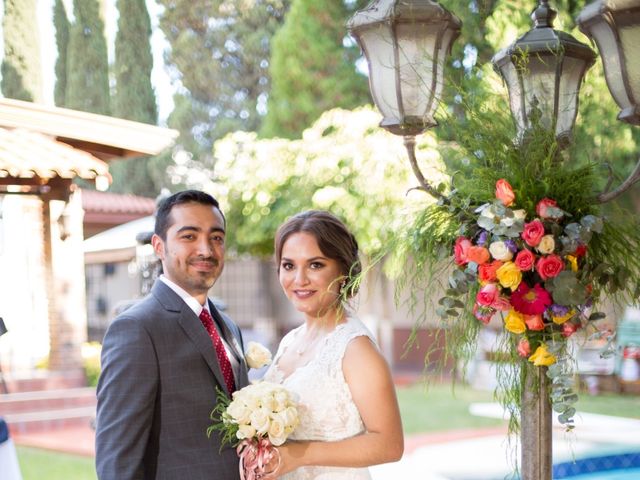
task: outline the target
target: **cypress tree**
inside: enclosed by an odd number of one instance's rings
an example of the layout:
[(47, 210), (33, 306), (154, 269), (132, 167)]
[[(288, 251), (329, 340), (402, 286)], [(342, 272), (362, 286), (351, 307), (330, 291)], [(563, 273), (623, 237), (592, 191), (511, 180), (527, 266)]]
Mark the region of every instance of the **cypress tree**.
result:
[(56, 81), (54, 91), (54, 101), (57, 106), (66, 106), (67, 65), (67, 50), (69, 42), (69, 32), (70, 24), (65, 6), (62, 0), (55, 0), (53, 17), (58, 55), (55, 66)]
[(42, 96), (42, 77), (39, 46), (38, 29), (33, 27), (37, 22), (36, 8), (37, 0), (4, 0), (3, 34), (4, 38), (4, 57), (1, 68), (2, 78), (0, 86), (5, 97), (29, 101), (40, 101)]
[(100, 5), (98, 0), (74, 0), (74, 8), (75, 20), (70, 29), (67, 66), (66, 107), (96, 113), (109, 115), (110, 111), (107, 48), (104, 32), (104, 23), (100, 14)]
[(115, 40), (115, 67), (116, 88), (113, 100), (113, 114), (118, 117), (151, 124), (157, 124), (157, 110), (154, 93), (151, 82), (151, 73), (153, 66), (153, 59), (150, 46), (151, 24), (148, 12), (144, 0), (117, 0), (116, 6), (119, 12), (118, 29)]
[[(116, 4), (119, 13), (118, 28), (115, 41), (115, 61), (114, 68), (116, 87), (112, 105), (114, 116), (150, 124), (157, 124), (157, 108), (151, 80), (151, 73), (153, 66), (153, 59), (150, 46), (151, 24), (146, 5), (144, 0), (118, 0)], [(162, 181), (152, 171), (158, 165), (154, 158), (145, 157), (115, 162), (110, 169), (113, 177), (112, 191), (130, 193), (154, 197), (159, 193)]]
[(272, 81), (272, 88), (268, 102), (268, 111), (261, 130), (263, 137), (279, 136), (287, 138), (296, 138), (319, 117), (322, 112), (337, 107), (350, 109), (370, 101), (366, 77), (356, 71), (355, 61), (359, 54), (357, 46), (344, 47), (343, 41), (346, 35), (344, 24), (361, 2), (346, 2), (342, 0), (294, 0), (283, 27), (274, 35), (270, 70)]

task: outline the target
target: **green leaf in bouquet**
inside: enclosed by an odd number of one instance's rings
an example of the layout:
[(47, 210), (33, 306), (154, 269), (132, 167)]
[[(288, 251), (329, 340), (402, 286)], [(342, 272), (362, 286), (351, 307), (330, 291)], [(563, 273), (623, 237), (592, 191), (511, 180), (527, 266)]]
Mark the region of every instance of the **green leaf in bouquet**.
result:
[(482, 228), (488, 231), (493, 231), (494, 229), (497, 225), (495, 222), (494, 218), (490, 218), (482, 215), (478, 217), (477, 224)]
[(554, 302), (563, 305), (579, 305), (585, 303), (587, 296), (586, 289), (578, 280), (573, 272), (564, 269), (559, 275), (545, 283), (545, 285), (552, 293)]
[(581, 233), (584, 229), (583, 228), (580, 224), (576, 223), (571, 223), (566, 226), (564, 230), (566, 235), (572, 240), (576, 240), (580, 239)]
[(591, 215), (587, 215), (580, 220), (580, 224), (590, 231), (597, 233), (601, 233), (603, 229), (604, 222), (603, 222), (602, 218)]
[(569, 423), (573, 422), (573, 417), (576, 413), (576, 409), (572, 407), (571, 407), (566, 410), (560, 415), (558, 416), (558, 420), (563, 424)]
[(588, 321), (594, 321), (606, 318), (606, 314), (603, 312), (594, 312), (589, 316)]
[(577, 239), (571, 238), (568, 236), (564, 235), (559, 238), (560, 242), (560, 249), (559, 253), (564, 256), (564, 255), (571, 254), (576, 251), (579, 245), (579, 241)]

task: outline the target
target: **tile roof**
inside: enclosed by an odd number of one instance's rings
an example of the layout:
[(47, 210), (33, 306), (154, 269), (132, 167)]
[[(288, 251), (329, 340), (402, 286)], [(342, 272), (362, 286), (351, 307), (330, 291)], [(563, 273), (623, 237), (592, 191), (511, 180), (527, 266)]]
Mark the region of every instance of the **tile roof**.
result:
[(156, 203), (154, 199), (128, 194), (119, 194), (108, 192), (101, 192), (92, 190), (82, 189), (82, 206), (86, 214), (95, 213), (115, 213), (138, 214), (141, 216), (152, 215), (155, 210)]
[(54, 177), (93, 179), (100, 177), (110, 178), (108, 167), (107, 163), (84, 151), (72, 147), (64, 143), (57, 141), (46, 135), (22, 129), (8, 129), (0, 127), (0, 179), (8, 177), (23, 178), (39, 177), (45, 179), (50, 179)]

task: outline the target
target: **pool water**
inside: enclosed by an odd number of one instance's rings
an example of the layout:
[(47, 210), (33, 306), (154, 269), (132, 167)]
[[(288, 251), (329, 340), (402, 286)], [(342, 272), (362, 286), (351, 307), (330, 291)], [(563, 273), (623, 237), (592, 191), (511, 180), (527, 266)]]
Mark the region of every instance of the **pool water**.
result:
[(615, 470), (600, 472), (595, 472), (568, 477), (563, 477), (567, 480), (640, 480), (640, 468), (635, 469)]
[(574, 462), (565, 462), (553, 466), (553, 479), (558, 480), (562, 479), (573, 480), (640, 480), (640, 453), (622, 453), (624, 454), (610, 455), (581, 459)]

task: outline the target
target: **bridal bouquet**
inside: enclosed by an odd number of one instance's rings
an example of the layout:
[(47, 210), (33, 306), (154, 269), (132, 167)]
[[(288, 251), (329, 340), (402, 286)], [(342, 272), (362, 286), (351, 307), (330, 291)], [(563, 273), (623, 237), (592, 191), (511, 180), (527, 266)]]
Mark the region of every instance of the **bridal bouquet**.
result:
[[(278, 469), (280, 461), (279, 455), (274, 446), (281, 446), (299, 423), (297, 405), (290, 392), (280, 385), (267, 382), (258, 382), (249, 385), (233, 393), (231, 401), (223, 392), (218, 391), (218, 401), (211, 415), (214, 424), (207, 429), (208, 436), (214, 431), (219, 431), (222, 437), (222, 445), (229, 443), (236, 446), (239, 457), (240, 476), (242, 480), (258, 480)], [(275, 457), (278, 463), (273, 470), (268, 471), (267, 466)]]

